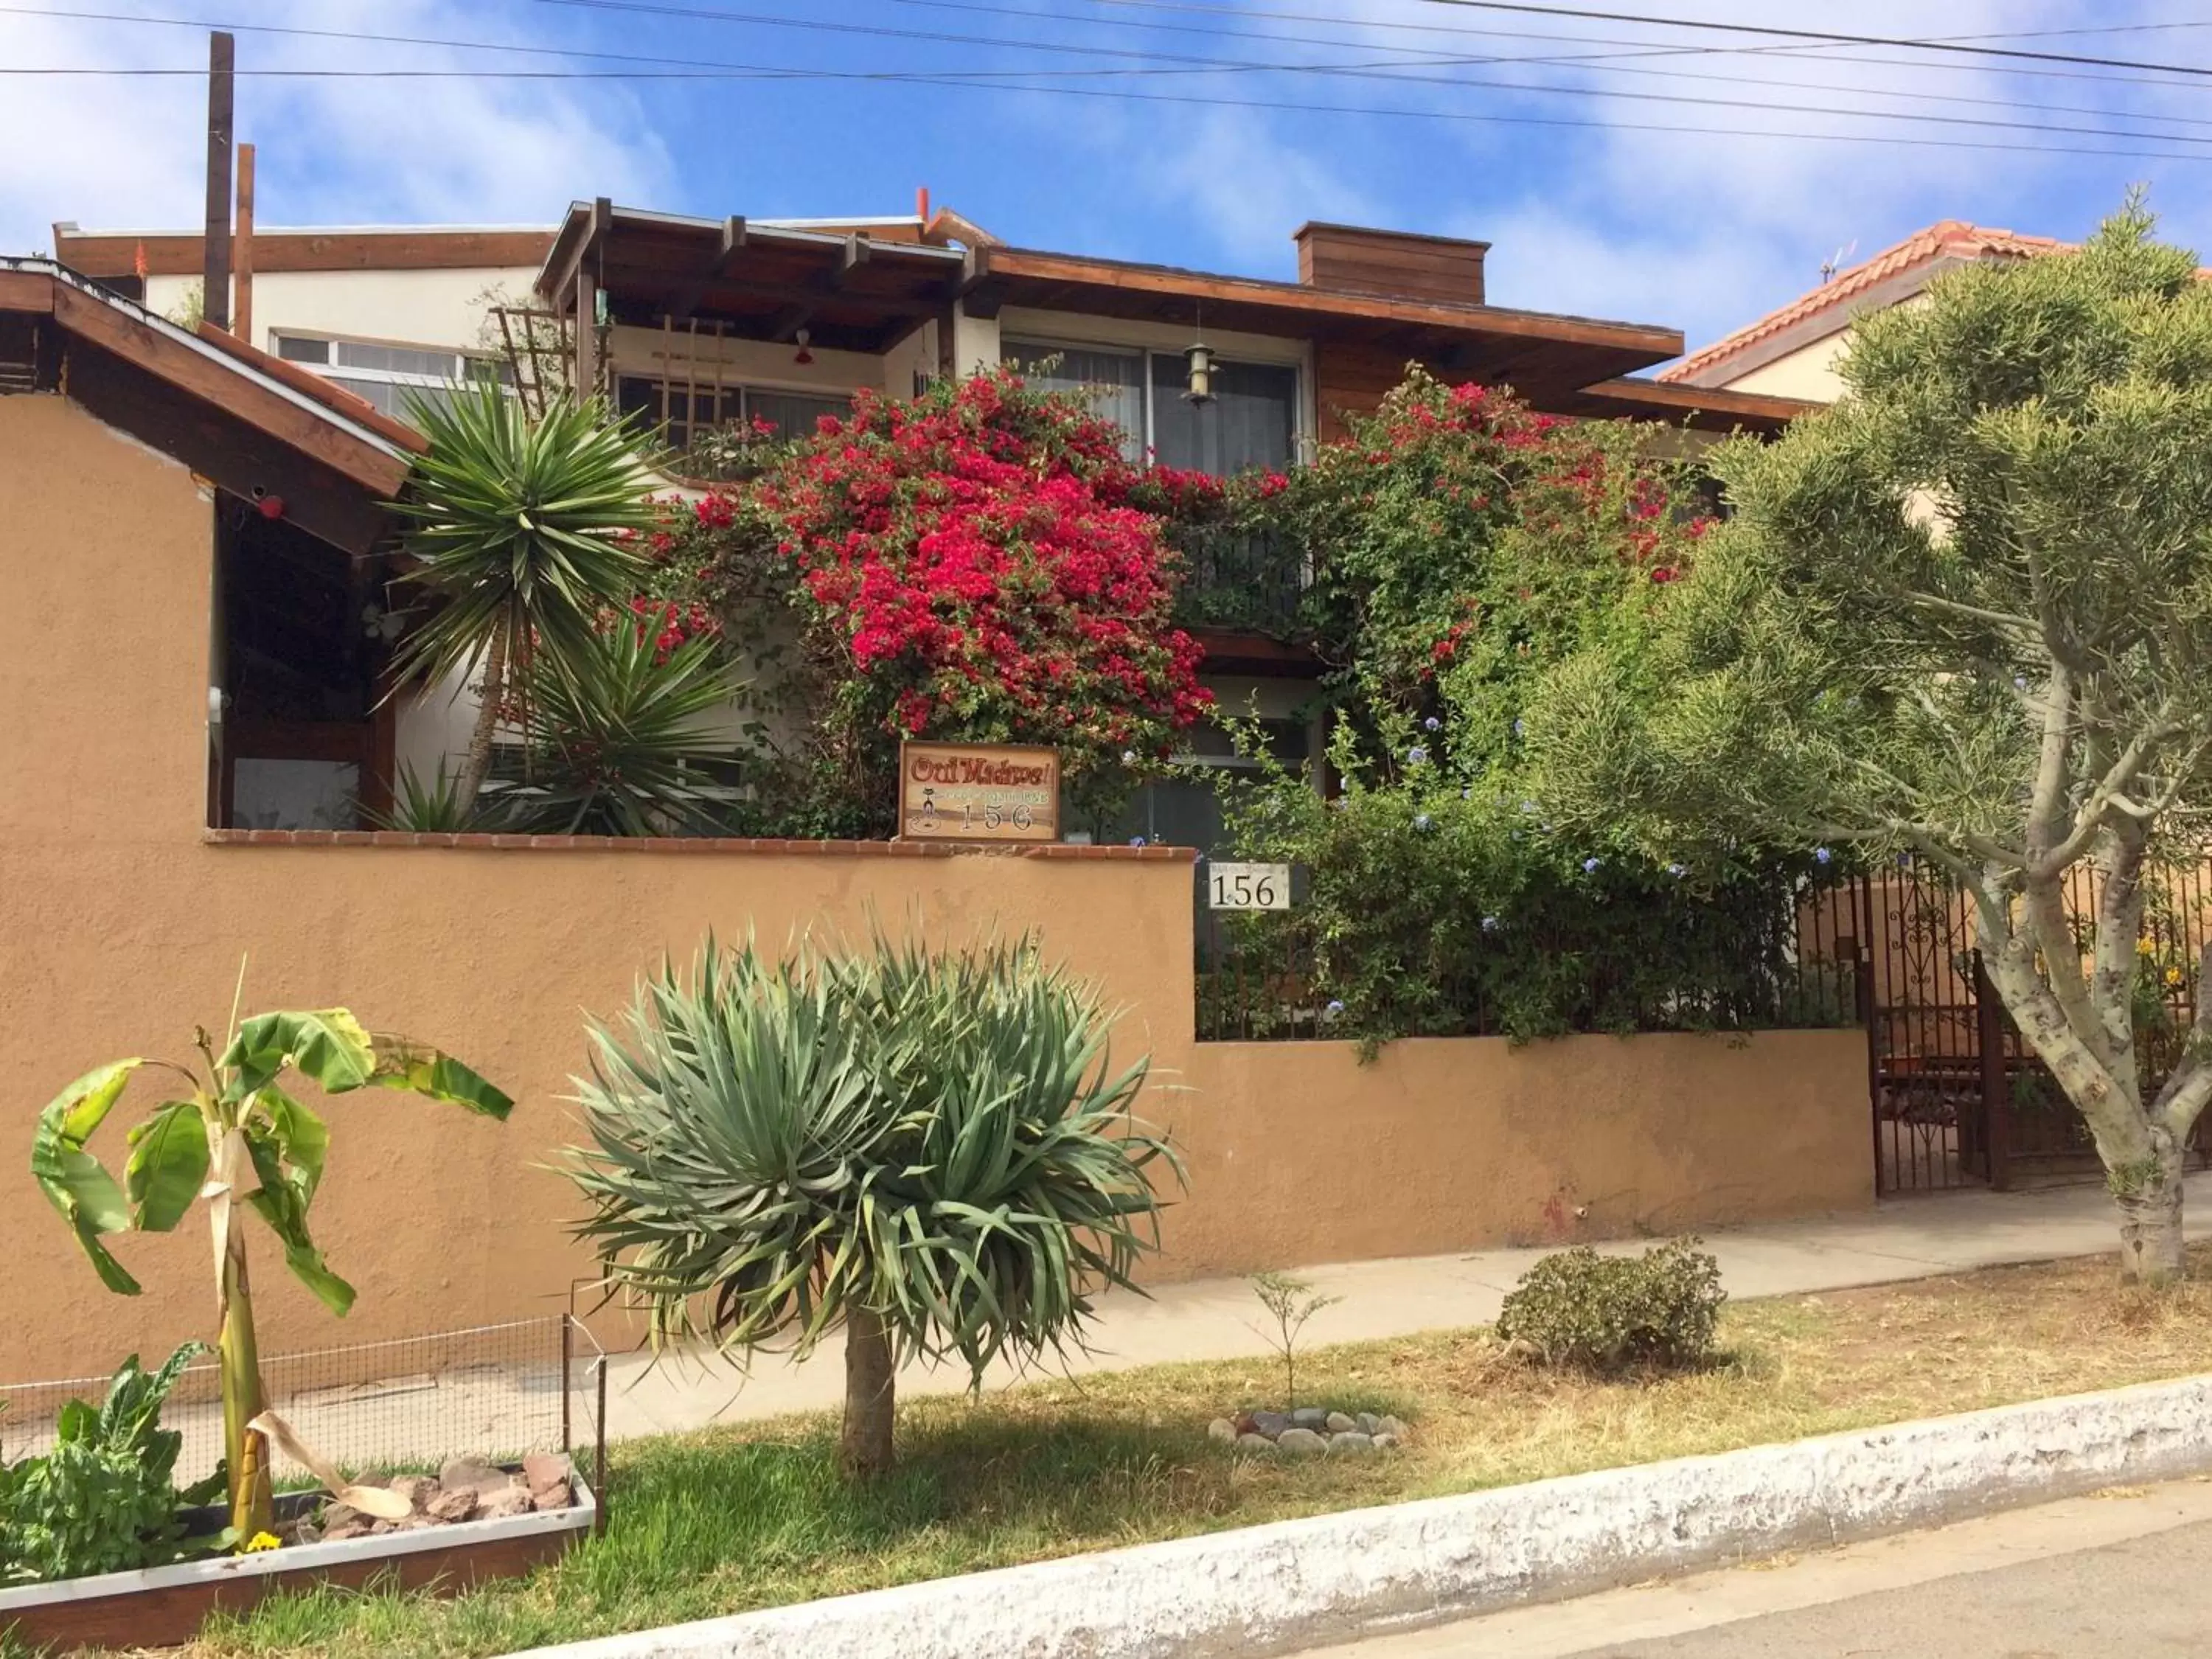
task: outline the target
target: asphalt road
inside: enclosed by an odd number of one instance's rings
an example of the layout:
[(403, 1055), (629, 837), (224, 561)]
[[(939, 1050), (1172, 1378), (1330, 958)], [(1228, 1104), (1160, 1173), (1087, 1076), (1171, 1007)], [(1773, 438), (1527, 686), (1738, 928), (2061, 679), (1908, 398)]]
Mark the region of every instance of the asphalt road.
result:
[(1310, 1659), (2212, 1659), (2212, 1483), (2200, 1481), (2081, 1499), (1780, 1562), (1746, 1566), (1352, 1644)]

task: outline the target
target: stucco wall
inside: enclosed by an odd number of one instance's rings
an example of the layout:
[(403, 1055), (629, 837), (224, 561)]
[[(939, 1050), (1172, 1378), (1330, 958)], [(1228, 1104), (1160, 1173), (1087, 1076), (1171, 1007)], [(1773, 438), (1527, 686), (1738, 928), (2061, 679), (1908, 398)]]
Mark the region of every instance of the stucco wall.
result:
[[(483, 347), (487, 292), (502, 289), (514, 304), (529, 304), (534, 267), (444, 270), (258, 272), (252, 283), (254, 344), (273, 350), (273, 334), (288, 331), (393, 343), (474, 349)], [(148, 307), (166, 315), (179, 309), (200, 284), (197, 277), (154, 276), (147, 282)]]
[[(583, 1064), (582, 1010), (611, 1011), (663, 949), (688, 952), (708, 928), (779, 941), (803, 925), (863, 929), (869, 914), (953, 941), (991, 924), (1030, 927), (1124, 1010), (1120, 1042), (1153, 1053), (1164, 1086), (1148, 1106), (1187, 1146), (1194, 1186), (1170, 1216), (1161, 1279), (1491, 1243), (1670, 1228), (1856, 1204), (1870, 1198), (1862, 1040), (1854, 1034), (1571, 1040), (1517, 1049), (1491, 1041), (1405, 1042), (1363, 1068), (1350, 1045), (1195, 1045), (1188, 866), (1115, 848), (1034, 856), (923, 856), (874, 849), (577, 851), (207, 844), (204, 840), (210, 511), (192, 477), (52, 398), (0, 398), (0, 1034), (10, 1057), (0, 1139), (0, 1381), (104, 1371), (122, 1354), (203, 1333), (212, 1306), (204, 1234), (119, 1241), (147, 1293), (135, 1303), (106, 1294), (27, 1174), (33, 1119), (52, 1094), (95, 1062), (134, 1053), (188, 1058), (193, 1023), (220, 1024), (243, 956), (250, 1006), (351, 1004), (374, 1024), (448, 1044), (517, 1094), (514, 1121), (499, 1127), (390, 1094), (330, 1103), (334, 1145), (317, 1224), (333, 1266), (362, 1288), (353, 1317), (339, 1327), (261, 1249), (256, 1292), (272, 1351), (555, 1310), (586, 1261), (563, 1235), (575, 1200), (541, 1165), (570, 1134), (566, 1079)], [(128, 1105), (100, 1138), (117, 1163)]]

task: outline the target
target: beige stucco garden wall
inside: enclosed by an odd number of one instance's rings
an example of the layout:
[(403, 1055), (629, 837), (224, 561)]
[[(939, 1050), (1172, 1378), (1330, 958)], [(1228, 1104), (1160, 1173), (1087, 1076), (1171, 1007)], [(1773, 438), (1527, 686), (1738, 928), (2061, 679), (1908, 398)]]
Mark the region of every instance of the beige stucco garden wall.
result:
[[(8, 1059), (0, 1103), (0, 1381), (104, 1372), (123, 1354), (204, 1333), (212, 1303), (204, 1236), (122, 1239), (118, 1250), (147, 1287), (135, 1302), (105, 1293), (26, 1172), (33, 1119), (52, 1094), (94, 1062), (135, 1053), (189, 1057), (192, 1024), (222, 1021), (243, 955), (250, 1006), (352, 1004), (374, 1024), (451, 1045), (520, 1098), (505, 1127), (383, 1093), (331, 1103), (335, 1143), (317, 1221), (332, 1265), (362, 1288), (354, 1316), (340, 1328), (262, 1249), (255, 1280), (270, 1351), (556, 1310), (588, 1261), (564, 1237), (577, 1202), (544, 1164), (570, 1135), (566, 1079), (584, 1062), (583, 1011), (611, 1011), (663, 949), (688, 952), (707, 930), (779, 941), (800, 927), (864, 927), (871, 913), (945, 940), (1026, 926), (1121, 1007), (1121, 1044), (1155, 1054), (1164, 1085), (1149, 1106), (1186, 1146), (1193, 1188), (1170, 1216), (1160, 1279), (1486, 1243), (1658, 1231), (1868, 1202), (1863, 1042), (1856, 1033), (1573, 1040), (1517, 1048), (1492, 1041), (1402, 1042), (1363, 1066), (1351, 1044), (1202, 1045), (1193, 1042), (1189, 868), (1177, 858), (1115, 848), (984, 856), (692, 843), (678, 851), (210, 843), (204, 833), (210, 507), (191, 476), (52, 397), (0, 398), (0, 1033)], [(127, 1109), (101, 1137), (118, 1162)]]

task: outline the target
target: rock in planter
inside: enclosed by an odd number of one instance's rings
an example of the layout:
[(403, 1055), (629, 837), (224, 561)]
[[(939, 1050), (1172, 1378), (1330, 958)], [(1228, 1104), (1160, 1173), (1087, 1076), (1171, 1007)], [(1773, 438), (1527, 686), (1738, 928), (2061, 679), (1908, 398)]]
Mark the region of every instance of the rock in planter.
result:
[(369, 1535), (372, 1524), (371, 1517), (347, 1505), (332, 1503), (325, 1513), (322, 1540), (326, 1542), (337, 1542)]
[(1291, 1417), (1285, 1413), (1264, 1411), (1252, 1413), (1252, 1431), (1273, 1441), (1278, 1438), (1292, 1425)]
[(533, 1507), (532, 1496), (527, 1488), (519, 1484), (509, 1483), (494, 1491), (479, 1493), (477, 1519), (506, 1519), (531, 1512)]
[(1247, 1432), (1237, 1436), (1235, 1443), (1237, 1449), (1250, 1452), (1272, 1452), (1275, 1448), (1275, 1443), (1265, 1436), (1255, 1432)]
[(447, 1492), (466, 1486), (484, 1496), (512, 1485), (513, 1476), (479, 1458), (455, 1456), (441, 1466), (436, 1484)]
[(573, 1460), (566, 1455), (534, 1453), (523, 1456), (521, 1468), (522, 1480), (534, 1495), (556, 1488), (566, 1490), (574, 1477)]
[(1210, 1439), (1224, 1443), (1235, 1444), (1239, 1439), (1239, 1431), (1236, 1424), (1227, 1419), (1215, 1419), (1209, 1424), (1207, 1431)]
[(1276, 1448), (1283, 1453), (1296, 1455), (1310, 1455), (1324, 1452), (1328, 1443), (1320, 1433), (1310, 1429), (1294, 1426), (1285, 1430), (1275, 1440)]
[(1381, 1420), (1376, 1413), (1370, 1412), (1361, 1412), (1357, 1415), (1357, 1426), (1360, 1431), (1372, 1436), (1382, 1431), (1380, 1425)]
[(477, 1514), (479, 1505), (479, 1494), (473, 1487), (462, 1486), (449, 1490), (440, 1489), (422, 1510), (430, 1519), (444, 1523), (458, 1523), (468, 1522)]
[(441, 1484), (438, 1480), (419, 1475), (404, 1475), (392, 1479), (388, 1484), (393, 1492), (407, 1500), (413, 1513), (421, 1514), (428, 1512), (429, 1503), (441, 1494)]
[(1317, 1432), (1324, 1431), (1328, 1425), (1329, 1414), (1324, 1408), (1309, 1407), (1296, 1409), (1290, 1413), (1291, 1426)]
[(1331, 1434), (1327, 1443), (1330, 1455), (1352, 1454), (1358, 1455), (1372, 1452), (1376, 1443), (1369, 1435), (1356, 1431), (1340, 1431)]
[(1404, 1439), (1408, 1432), (1407, 1426), (1403, 1422), (1394, 1415), (1383, 1415), (1379, 1419), (1375, 1433), (1389, 1435), (1399, 1440)]
[(1356, 1419), (1343, 1412), (1333, 1411), (1327, 1415), (1326, 1428), (1333, 1435), (1356, 1431), (1364, 1432)]

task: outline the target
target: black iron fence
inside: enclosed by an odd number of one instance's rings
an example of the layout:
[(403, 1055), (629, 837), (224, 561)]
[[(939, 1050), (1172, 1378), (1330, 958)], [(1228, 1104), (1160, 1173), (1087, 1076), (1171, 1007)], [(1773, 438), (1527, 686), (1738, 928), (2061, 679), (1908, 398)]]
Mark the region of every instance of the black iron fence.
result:
[(1492, 932), (1483, 918), (1379, 916), (1353, 928), (1303, 912), (1243, 913), (1208, 909), (1202, 863), (1196, 931), (1196, 1024), (1200, 1041), (1290, 1041), (1423, 1036), (1541, 1036), (1570, 1033), (1830, 1028), (1856, 1024), (1858, 954), (1830, 898), (1838, 887), (1781, 881), (1762, 890), (1737, 890), (1706, 905), (1677, 899), (1640, 916), (1569, 913)]
[(1182, 526), (1172, 533), (1185, 562), (1185, 573), (1176, 599), (1175, 620), (1184, 628), (1259, 635), (1284, 641), (1296, 637), (1310, 573), (1304, 549), (1274, 532), (1238, 530), (1219, 526)]
[[(2094, 1177), (2100, 1168), (2084, 1121), (2017, 1029), (1987, 981), (1977, 949), (1972, 902), (1950, 882), (1902, 873), (1859, 881), (1838, 900), (1850, 914), (1832, 919), (1864, 954), (1861, 1013), (1868, 1030), (1875, 1169), (1883, 1192), (1925, 1191), (1984, 1185), (2001, 1189), (2034, 1181)], [(2198, 1004), (2198, 962), (2212, 920), (2212, 871), (2199, 862), (2154, 872), (2148, 880), (2132, 1018), (2142, 1091), (2154, 1095), (2179, 1061)], [(2069, 878), (2066, 902), (2077, 939), (2088, 949), (2098, 889), (2094, 872), (2081, 868)], [(2200, 1120), (2192, 1145), (2200, 1164), (2212, 1153), (2212, 1131)]]

